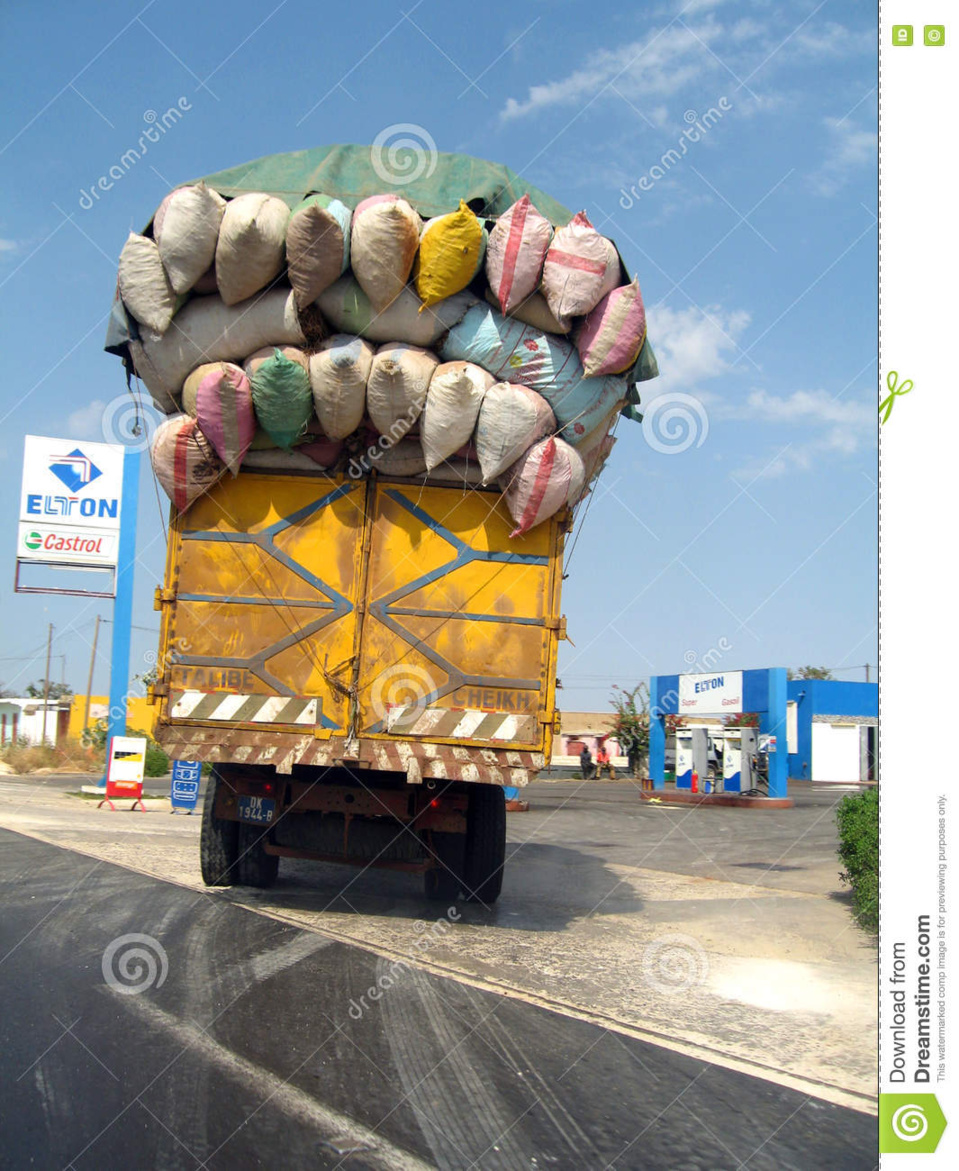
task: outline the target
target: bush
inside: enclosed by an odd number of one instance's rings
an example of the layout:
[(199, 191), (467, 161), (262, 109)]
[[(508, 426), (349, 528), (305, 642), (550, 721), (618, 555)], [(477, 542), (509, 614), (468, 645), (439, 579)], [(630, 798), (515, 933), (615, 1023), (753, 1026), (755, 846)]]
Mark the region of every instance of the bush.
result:
[(879, 790), (874, 788), (860, 794), (844, 798), (836, 812), (840, 840), (838, 852), (845, 869), (839, 873), (841, 880), (852, 887), (853, 904), (857, 920), (863, 928), (874, 932), (878, 930), (879, 900)]
[(0, 759), (20, 775), (32, 773), (42, 768), (57, 769), (61, 771), (84, 773), (102, 770), (104, 762), (103, 753), (90, 749), (77, 739), (65, 739), (55, 746), (48, 742), (42, 745), (32, 744), (24, 737), (19, 737), (16, 743), (7, 743), (0, 751)]
[(153, 741), (149, 740), (147, 746), (145, 757), (144, 773), (145, 777), (155, 778), (163, 776), (170, 771), (170, 763), (167, 754)]

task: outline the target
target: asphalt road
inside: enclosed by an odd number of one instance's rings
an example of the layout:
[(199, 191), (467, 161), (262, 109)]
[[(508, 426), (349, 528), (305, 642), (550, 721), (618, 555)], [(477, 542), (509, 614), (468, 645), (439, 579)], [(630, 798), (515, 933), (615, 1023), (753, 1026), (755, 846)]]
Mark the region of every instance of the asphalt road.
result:
[[(874, 1168), (877, 1136), (873, 1117), (528, 1003), (382, 957), (371, 951), (253, 913), (226, 894), (199, 892), (0, 829), (0, 979), (6, 1006), (0, 1026), (0, 1167), (258, 1167), (510, 1169), (558, 1168), (789, 1169)], [(119, 990), (139, 980), (147, 986), (139, 993)]]

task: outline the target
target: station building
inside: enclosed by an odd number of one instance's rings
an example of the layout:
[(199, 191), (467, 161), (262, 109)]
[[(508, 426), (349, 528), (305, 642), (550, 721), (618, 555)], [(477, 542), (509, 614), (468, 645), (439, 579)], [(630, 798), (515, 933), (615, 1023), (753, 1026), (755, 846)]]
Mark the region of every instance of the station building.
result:
[(847, 783), (877, 780), (877, 751), (879, 696), (877, 683), (800, 679), (787, 682), (787, 724), (788, 774), (791, 779)]

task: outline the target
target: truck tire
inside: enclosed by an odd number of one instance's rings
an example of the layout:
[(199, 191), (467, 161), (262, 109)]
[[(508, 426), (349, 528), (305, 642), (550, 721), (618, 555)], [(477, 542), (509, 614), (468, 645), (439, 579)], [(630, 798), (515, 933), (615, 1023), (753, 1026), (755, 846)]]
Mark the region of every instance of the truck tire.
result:
[(464, 858), (463, 851), (463, 834), (437, 832), (430, 835), (429, 852), (435, 857), (437, 865), (424, 873), (424, 887), (427, 900), (456, 903), (463, 885), (462, 878)]
[(213, 816), (217, 788), (223, 783), (214, 770), (208, 779), (202, 813), (200, 843), (200, 867), (203, 880), (206, 886), (228, 886), (237, 881), (236, 868), (238, 849), (238, 823)]
[(505, 794), (499, 785), (474, 782), (470, 792), (465, 851), (464, 884), (467, 901), (491, 905), (499, 897), (502, 885), (506, 842), (506, 819)]
[(241, 885), (258, 888), (268, 888), (274, 884), (278, 875), (279, 857), (267, 853), (263, 847), (268, 831), (260, 826), (238, 823), (238, 857), (236, 867), (237, 875), (234, 881)]

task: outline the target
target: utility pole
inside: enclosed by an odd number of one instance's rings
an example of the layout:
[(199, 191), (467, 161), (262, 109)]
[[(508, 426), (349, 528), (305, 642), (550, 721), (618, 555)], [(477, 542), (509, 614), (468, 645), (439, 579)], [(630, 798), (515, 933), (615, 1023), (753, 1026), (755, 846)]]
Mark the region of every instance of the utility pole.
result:
[(870, 681), (870, 665), (867, 663), (865, 666), (866, 679), (865, 680), (868, 684)]
[(83, 726), (83, 732), (89, 727), (89, 718), (91, 702), (92, 685), (98, 640), (98, 635), (101, 618), (97, 614), (95, 624), (94, 636), (92, 647), (86, 692)]
[(46, 745), (47, 719), (47, 707), (49, 691), (49, 679), (52, 639), (53, 625), (51, 622), (48, 627), (48, 637), (46, 657), (46, 663), (44, 679), (42, 738), (42, 744)]

